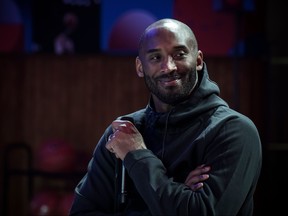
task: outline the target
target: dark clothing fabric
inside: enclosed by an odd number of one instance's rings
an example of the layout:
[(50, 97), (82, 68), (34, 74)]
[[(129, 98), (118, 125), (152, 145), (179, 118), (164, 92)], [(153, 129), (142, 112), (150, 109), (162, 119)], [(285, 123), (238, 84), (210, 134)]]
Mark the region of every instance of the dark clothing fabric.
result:
[[(219, 96), (219, 87), (209, 78), (205, 63), (204, 69), (199, 72), (199, 82), (190, 99), (176, 106), (168, 113), (158, 113), (154, 111), (152, 99), (146, 108), (127, 115), (133, 118), (136, 126), (143, 136), (148, 149), (129, 152), (124, 160), (126, 171), (127, 204), (119, 215), (191, 215), (195, 216), (212, 215), (226, 216), (238, 215), (248, 216), (253, 214), (253, 196), (260, 173), (262, 162), (261, 143), (257, 129), (249, 118), (231, 109)], [(112, 132), (110, 125), (106, 130), (96, 147), (92, 158), (89, 164), (87, 173), (79, 183), (75, 190), (76, 197), (72, 206), (70, 215), (115, 215), (114, 208), (115, 192), (115, 168), (117, 160), (105, 147), (108, 137)], [(183, 184), (189, 172), (202, 164), (211, 165), (210, 178), (204, 182), (204, 187), (195, 192)]]

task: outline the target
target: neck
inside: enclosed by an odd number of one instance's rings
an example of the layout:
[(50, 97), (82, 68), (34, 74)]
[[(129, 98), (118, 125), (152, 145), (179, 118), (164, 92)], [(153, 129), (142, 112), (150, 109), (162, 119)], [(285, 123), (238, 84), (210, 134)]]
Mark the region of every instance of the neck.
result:
[(154, 95), (152, 95), (151, 105), (155, 110), (156, 112), (161, 113), (169, 112), (174, 106), (170, 105), (171, 104), (164, 103), (160, 100)]

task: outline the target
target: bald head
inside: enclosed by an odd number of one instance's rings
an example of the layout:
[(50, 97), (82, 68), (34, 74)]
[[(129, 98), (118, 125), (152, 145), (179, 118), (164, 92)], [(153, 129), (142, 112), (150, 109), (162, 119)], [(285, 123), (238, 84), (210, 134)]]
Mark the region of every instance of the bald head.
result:
[(157, 21), (148, 26), (145, 30), (140, 39), (139, 44), (139, 56), (145, 42), (154, 31), (162, 29), (165, 29), (169, 31), (182, 34), (187, 40), (187, 44), (191, 47), (189, 48), (193, 49), (196, 53), (198, 49), (198, 44), (195, 36), (191, 28), (184, 23), (174, 19), (169, 18), (165, 18)]

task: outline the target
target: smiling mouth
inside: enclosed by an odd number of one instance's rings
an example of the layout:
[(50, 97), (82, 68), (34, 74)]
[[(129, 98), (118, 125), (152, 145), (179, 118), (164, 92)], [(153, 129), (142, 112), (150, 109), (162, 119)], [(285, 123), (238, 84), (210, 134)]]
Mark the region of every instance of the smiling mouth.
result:
[(174, 76), (170, 76), (160, 77), (158, 80), (162, 85), (167, 86), (174, 86), (179, 85), (180, 79), (181, 81), (181, 76), (179, 75), (172, 75)]

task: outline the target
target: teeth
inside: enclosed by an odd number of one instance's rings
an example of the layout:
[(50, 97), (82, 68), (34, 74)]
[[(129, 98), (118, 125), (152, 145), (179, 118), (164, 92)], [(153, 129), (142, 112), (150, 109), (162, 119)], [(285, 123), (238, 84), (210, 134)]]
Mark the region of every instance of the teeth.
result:
[(182, 77), (179, 75), (174, 75), (167, 77), (168, 76), (160, 78), (159, 81), (166, 82), (170, 82), (171, 81), (180, 79)]
[(166, 82), (168, 82), (172, 81), (176, 79), (175, 77), (171, 77), (167, 78), (161, 80), (163, 81)]

